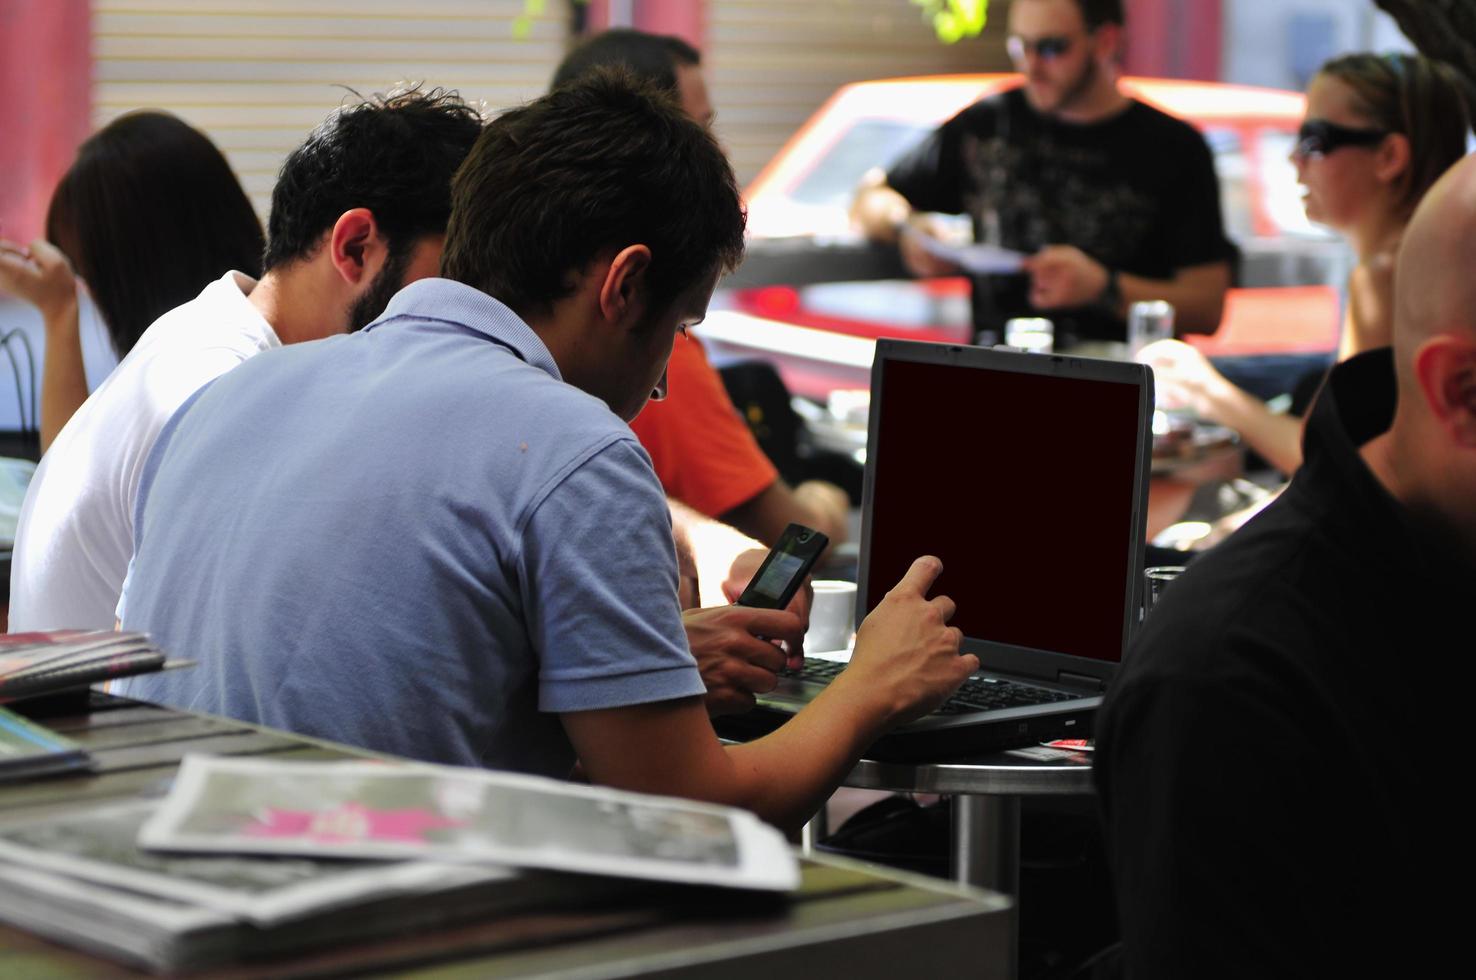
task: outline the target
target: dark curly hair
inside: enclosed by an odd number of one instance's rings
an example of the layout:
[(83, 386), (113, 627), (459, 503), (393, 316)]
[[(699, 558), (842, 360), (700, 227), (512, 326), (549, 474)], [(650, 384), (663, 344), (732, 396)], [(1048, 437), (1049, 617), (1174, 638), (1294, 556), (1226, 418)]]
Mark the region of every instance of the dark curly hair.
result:
[(46, 221), (46, 237), (62, 251), (85, 282), (105, 323), (118, 356), (126, 356), (146, 328), (161, 315), (195, 297), (205, 285), (231, 269), (259, 276), (263, 240), (260, 222), (225, 157), (207, 137), (171, 114), (152, 110), (123, 114), (85, 141), (52, 195)]
[(683, 291), (709, 274), (734, 269), (742, 257), (745, 216), (733, 173), (720, 147), (704, 127), (685, 116), (672, 97), (622, 69), (600, 69), (490, 121), (452, 184), (452, 208), (441, 272), (500, 299), (521, 316), (543, 311), (573, 291), (572, 276), (598, 256), (639, 242), (651, 248), (650, 299), (653, 309), (663, 310)]
[(481, 114), (452, 91), (414, 87), (385, 95), (376, 95), (339, 109), (309, 135), (306, 141), (287, 157), (273, 192), (263, 266), (267, 271), (310, 256), (341, 214), (356, 207), (370, 210), (387, 242), (391, 259), (404, 257), (419, 237), (444, 232), (450, 211), (450, 179), (481, 132)]

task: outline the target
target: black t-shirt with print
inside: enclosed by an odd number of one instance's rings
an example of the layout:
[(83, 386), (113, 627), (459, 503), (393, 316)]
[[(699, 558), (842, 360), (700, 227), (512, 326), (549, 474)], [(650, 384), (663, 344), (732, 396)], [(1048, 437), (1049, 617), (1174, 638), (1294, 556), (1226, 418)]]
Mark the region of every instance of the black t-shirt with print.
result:
[[(1212, 156), (1203, 138), (1191, 125), (1135, 100), (1112, 118), (1089, 124), (1069, 123), (1035, 112), (1017, 88), (968, 106), (890, 168), (886, 180), (918, 210), (970, 215), (976, 240), (1030, 253), (1050, 244), (1074, 245), (1112, 270), (1153, 278), (1169, 278), (1180, 268), (1234, 258), (1235, 248), (1225, 237)], [(1011, 316), (1046, 315), (1056, 321), (1057, 333), (1081, 339), (1125, 339), (1125, 325), (1118, 316), (1098, 308), (1036, 312), (1028, 302), (1028, 276), (1010, 275), (974, 279), (974, 322), (976, 331), (997, 333)]]

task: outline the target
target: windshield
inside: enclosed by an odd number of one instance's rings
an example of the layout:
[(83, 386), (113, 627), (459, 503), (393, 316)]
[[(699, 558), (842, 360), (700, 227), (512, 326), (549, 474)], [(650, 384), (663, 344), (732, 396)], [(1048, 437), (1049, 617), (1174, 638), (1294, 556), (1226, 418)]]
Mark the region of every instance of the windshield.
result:
[(863, 119), (858, 121), (819, 159), (806, 177), (795, 186), (790, 196), (797, 203), (846, 207), (863, 175), (873, 167), (888, 168), (907, 151), (922, 140), (932, 127), (897, 120)]

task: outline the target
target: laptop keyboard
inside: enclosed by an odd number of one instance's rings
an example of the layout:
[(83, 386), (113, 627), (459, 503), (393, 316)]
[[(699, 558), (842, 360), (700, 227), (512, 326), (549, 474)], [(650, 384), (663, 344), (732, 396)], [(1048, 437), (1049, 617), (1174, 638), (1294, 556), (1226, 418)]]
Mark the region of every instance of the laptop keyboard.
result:
[[(1037, 705), (1079, 699), (1081, 695), (995, 678), (971, 678), (936, 710), (934, 714), (951, 715), (978, 711)], [(832, 680), (846, 667), (845, 663), (808, 658), (801, 669), (781, 671), (780, 676), (824, 684)]]

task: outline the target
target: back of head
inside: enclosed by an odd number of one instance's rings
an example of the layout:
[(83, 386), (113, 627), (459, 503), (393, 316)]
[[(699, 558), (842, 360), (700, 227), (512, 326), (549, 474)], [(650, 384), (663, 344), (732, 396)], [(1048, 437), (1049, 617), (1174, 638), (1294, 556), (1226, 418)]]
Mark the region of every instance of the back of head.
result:
[(700, 65), (700, 54), (691, 45), (677, 37), (651, 34), (629, 28), (616, 28), (601, 33), (577, 45), (561, 62), (554, 75), (550, 87), (555, 89), (601, 68), (622, 67), (639, 79), (667, 92), (674, 92), (677, 88), (676, 66), (681, 65)]
[(544, 313), (574, 290), (573, 276), (599, 256), (639, 242), (651, 248), (650, 303), (658, 310), (707, 275), (735, 267), (743, 252), (744, 213), (733, 173), (720, 147), (705, 128), (685, 116), (672, 98), (618, 70), (600, 70), (490, 121), (452, 185), (453, 205), (441, 273), (493, 295), (525, 318)]
[(1355, 94), (1355, 109), (1374, 129), (1403, 134), (1410, 142), (1410, 165), (1400, 188), (1400, 203), (1406, 214), (1411, 214), (1423, 195), (1448, 168), (1465, 154), (1469, 117), (1459, 77), (1449, 66), (1419, 55), (1356, 53), (1333, 58), (1321, 67), (1319, 73), (1339, 80)]
[(1459, 333), (1476, 342), (1476, 276), (1472, 276), (1466, 260), (1476, 253), (1476, 154), (1460, 160), (1439, 179), (1421, 202), (1403, 236), (1395, 279), (1395, 350), (1402, 381), (1407, 378), (1414, 351), (1428, 339), (1439, 333)]
[(411, 89), (375, 96), (338, 109), (286, 158), (273, 192), (264, 265), (266, 271), (311, 257), (342, 213), (357, 208), (370, 209), (393, 257), (405, 256), (419, 238), (443, 233), (450, 213), (450, 179), (481, 132), (481, 115), (452, 91)]
[(46, 236), (64, 252), (85, 282), (107, 325), (118, 355), (126, 355), (146, 328), (162, 314), (194, 297), (207, 283), (232, 269), (259, 276), (263, 241), (260, 222), (225, 158), (209, 139), (174, 116), (159, 111), (140, 111), (121, 116), (82, 143), (76, 160), (60, 182), (49, 205)]

